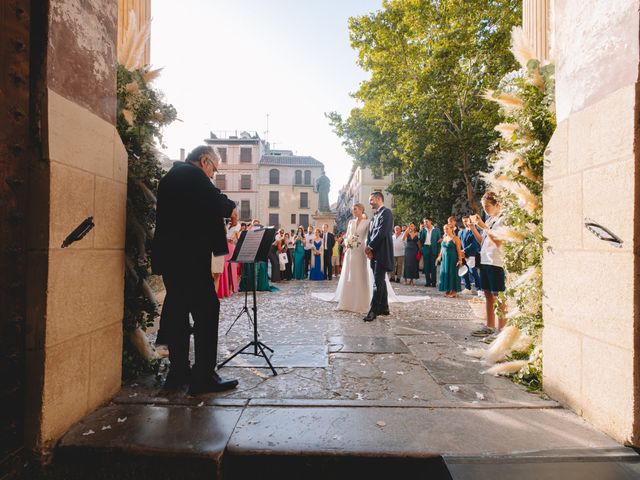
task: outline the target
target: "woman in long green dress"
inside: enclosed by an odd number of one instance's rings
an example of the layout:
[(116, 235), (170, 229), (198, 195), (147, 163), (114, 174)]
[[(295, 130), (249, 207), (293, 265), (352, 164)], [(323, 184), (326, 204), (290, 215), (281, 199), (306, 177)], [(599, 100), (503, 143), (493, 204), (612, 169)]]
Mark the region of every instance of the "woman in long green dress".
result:
[(464, 257), (461, 250), (461, 243), (449, 224), (444, 225), (444, 235), (441, 246), (441, 250), (437, 260), (440, 264), (439, 291), (446, 292), (444, 297), (455, 298), (457, 293), (461, 291), (461, 282), (458, 273), (458, 266), (462, 265)]
[(294, 262), (293, 271), (293, 275), (294, 279), (299, 280), (305, 279), (304, 258), (305, 254), (304, 247), (304, 231), (299, 228), (295, 238), (295, 246), (293, 254)]

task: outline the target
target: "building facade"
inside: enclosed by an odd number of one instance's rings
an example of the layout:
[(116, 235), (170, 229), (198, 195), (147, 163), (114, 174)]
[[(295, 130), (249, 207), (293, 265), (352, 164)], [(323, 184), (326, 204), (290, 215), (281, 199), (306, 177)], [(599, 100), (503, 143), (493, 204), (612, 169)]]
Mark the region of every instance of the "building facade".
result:
[(336, 222), (337, 231), (346, 230), (348, 220), (352, 218), (352, 208), (355, 203), (362, 203), (365, 208), (365, 212), (371, 219), (373, 212), (368, 202), (370, 194), (376, 191), (382, 192), (385, 198), (385, 205), (394, 209), (394, 199), (387, 189), (394, 179), (394, 174), (384, 175), (376, 174), (369, 168), (353, 167), (348, 183), (340, 189), (336, 210), (337, 215)]
[(287, 150), (271, 150), (262, 156), (259, 163), (258, 174), (258, 210), (263, 217), (261, 221), (266, 225), (273, 225), (286, 230), (295, 229), (300, 225), (307, 226), (313, 223), (312, 215), (316, 214), (318, 207), (318, 194), (315, 188), (316, 180), (321, 176), (324, 169), (323, 163), (310, 156), (298, 156)]
[(211, 132), (210, 137), (204, 140), (209, 145), (216, 147), (220, 155), (221, 160), (215, 180), (216, 185), (230, 198), (236, 202), (240, 220), (247, 221), (257, 217), (264, 225), (266, 219), (261, 218), (262, 213), (259, 207), (258, 182), (258, 171), (260, 158), (268, 151), (268, 144), (255, 133), (241, 132)]

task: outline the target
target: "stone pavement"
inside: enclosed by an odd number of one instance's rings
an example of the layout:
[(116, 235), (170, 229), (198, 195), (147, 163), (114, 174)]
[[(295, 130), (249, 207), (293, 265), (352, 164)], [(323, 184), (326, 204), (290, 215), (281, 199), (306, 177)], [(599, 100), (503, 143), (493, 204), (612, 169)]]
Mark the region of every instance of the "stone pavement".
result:
[[(258, 319), (260, 339), (275, 351), (272, 359), (279, 376), (273, 377), (263, 358), (242, 355), (220, 370), (222, 376), (239, 378), (240, 388), (215, 398), (269, 399), (274, 400), (355, 400), (372, 404), (425, 405), (441, 403), (488, 403), (506, 405), (552, 407), (557, 405), (540, 395), (527, 393), (524, 388), (506, 379), (480, 374), (484, 367), (479, 361), (463, 354), (466, 348), (485, 348), (486, 344), (468, 334), (480, 325), (484, 304), (468, 295), (453, 299), (444, 298), (434, 287), (392, 285), (397, 294), (412, 296), (427, 296), (423, 301), (391, 305), (391, 315), (369, 323), (362, 322), (363, 315), (335, 310), (336, 305), (312, 297), (311, 292), (335, 291), (337, 280), (329, 282), (294, 281), (277, 283), (280, 292), (258, 292)], [(247, 316), (240, 318), (229, 333), (225, 334), (243, 304), (244, 296), (238, 295), (222, 301), (220, 326), (219, 357), (221, 361), (250, 340), (252, 332)], [(156, 386), (153, 377), (136, 381), (124, 388), (117, 400), (124, 402), (133, 394), (143, 398), (165, 398), (164, 392)]]
[[(417, 303), (391, 304), (391, 315), (367, 324), (361, 315), (335, 311), (335, 305), (312, 297), (310, 292), (335, 290), (336, 282), (279, 282), (280, 292), (258, 294), (260, 339), (275, 350), (272, 359), (279, 375), (273, 376), (262, 358), (242, 355), (220, 371), (222, 376), (239, 378), (240, 387), (231, 392), (191, 397), (185, 391), (165, 392), (153, 375), (125, 385), (111, 405), (99, 410), (71, 429), (57, 449), (63, 464), (70, 468), (65, 478), (83, 477), (90, 470), (95, 478), (301, 478), (346, 478), (355, 474), (378, 478), (398, 477), (397, 472), (415, 468), (435, 479), (574, 478), (566, 474), (569, 465), (584, 478), (636, 478), (640, 473), (637, 455), (590, 427), (586, 422), (543, 395), (529, 393), (508, 379), (482, 375), (483, 364), (463, 354), (464, 349), (487, 346), (468, 334), (480, 324), (483, 304), (465, 296), (448, 300), (432, 288), (393, 285), (398, 294), (427, 296)], [(251, 339), (250, 320), (243, 316), (225, 336), (245, 298), (239, 295), (222, 301), (219, 358), (223, 359)], [(105, 477), (95, 476), (95, 465), (104, 465)], [(578, 467), (587, 461), (598, 467)]]

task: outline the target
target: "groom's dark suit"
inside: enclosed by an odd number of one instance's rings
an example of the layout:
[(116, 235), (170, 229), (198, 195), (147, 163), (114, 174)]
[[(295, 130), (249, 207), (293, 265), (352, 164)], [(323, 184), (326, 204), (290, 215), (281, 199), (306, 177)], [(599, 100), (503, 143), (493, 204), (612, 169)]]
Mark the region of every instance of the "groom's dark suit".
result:
[(388, 298), (386, 284), (386, 273), (394, 269), (393, 241), (392, 237), (393, 231), (393, 216), (391, 210), (383, 205), (378, 210), (371, 221), (367, 238), (367, 245), (373, 252), (373, 258), (371, 261), (371, 267), (373, 271), (375, 284), (374, 285), (373, 295), (370, 307), (370, 314), (378, 315), (388, 312)]

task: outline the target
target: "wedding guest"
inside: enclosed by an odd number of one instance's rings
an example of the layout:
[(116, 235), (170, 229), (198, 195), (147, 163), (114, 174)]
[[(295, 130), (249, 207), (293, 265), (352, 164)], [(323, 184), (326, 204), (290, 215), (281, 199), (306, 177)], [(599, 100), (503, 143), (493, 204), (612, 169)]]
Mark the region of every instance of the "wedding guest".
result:
[(316, 229), (314, 238), (312, 243), (312, 247), (311, 268), (309, 276), (310, 280), (324, 280), (323, 265), (324, 261), (323, 260), (323, 248), (322, 233), (320, 229)]
[(478, 269), (480, 262), (480, 246), (473, 234), (470, 227), (470, 220), (469, 216), (463, 216), (462, 218), (463, 224), (465, 228), (461, 230), (460, 235), (462, 250), (467, 266), (469, 270), (463, 278), (466, 289), (471, 290), (471, 281), (472, 277), (476, 289), (479, 293), (482, 291)]
[(308, 278), (310, 266), (311, 260), (311, 251), (313, 247), (313, 243), (315, 236), (313, 227), (309, 226), (305, 235), (305, 247), (304, 245), (305, 253), (305, 274)]
[(281, 278), (285, 280), (292, 280), (292, 268), (290, 255), (289, 250), (290, 237), (288, 232), (281, 238), (278, 253), (279, 251), (280, 269)]
[(447, 223), (451, 226), (453, 230), (455, 235), (459, 235), (459, 229), (457, 224), (457, 220), (455, 216), (449, 216), (448, 219)]
[(451, 223), (444, 224), (444, 234), (440, 253), (437, 259), (437, 263), (441, 264), (440, 271), (439, 283), (438, 287), (439, 291), (446, 292), (444, 297), (455, 298), (461, 290), (461, 283), (458, 274), (458, 267), (462, 265), (463, 261), (463, 256), (460, 239), (455, 234)]
[(404, 266), (403, 271), (404, 283), (406, 286), (408, 280), (410, 286), (414, 286), (414, 280), (419, 278), (419, 272), (417, 255), (419, 250), (419, 236), (414, 223), (410, 223), (402, 238), (404, 242)]
[(304, 245), (306, 241), (304, 229), (301, 227), (299, 227), (296, 233), (294, 240), (294, 246), (293, 261), (294, 265), (293, 270), (293, 278), (297, 280), (302, 280), (306, 277), (304, 261), (305, 261), (305, 252)]
[(337, 234), (332, 251), (331, 264), (332, 264), (333, 272), (336, 276), (340, 274), (340, 244), (342, 240), (342, 234)]
[(324, 223), (322, 227), (323, 255), (323, 271), (325, 279), (332, 280), (333, 269), (332, 262), (333, 248), (335, 244), (335, 237), (333, 233), (329, 232), (329, 225)]
[(234, 220), (231, 220), (227, 228), (227, 241), (229, 253), (224, 258), (224, 265), (217, 290), (218, 298), (225, 298), (229, 297), (231, 293), (237, 292), (238, 286), (238, 280), (237, 269), (235, 265), (230, 263), (229, 261), (234, 252), (240, 229), (240, 225), (236, 222), (234, 226)]
[(280, 240), (274, 240), (270, 247), (268, 255), (269, 262), (271, 267), (271, 282), (276, 283), (281, 281), (280, 270), (280, 263), (278, 255), (278, 249), (280, 244)]
[[(488, 216), (486, 223), (477, 215), (471, 215), (470, 220), (470, 227), (474, 236), (481, 246), (480, 257), (481, 255), (480, 270), (481, 282), (485, 297), (487, 324), (480, 329), (472, 332), (472, 336), (493, 336), (504, 327), (506, 322), (504, 304), (498, 319), (498, 327), (496, 331), (496, 321), (494, 307), (497, 296), (505, 290), (504, 254), (502, 248), (502, 241), (494, 234), (495, 230), (501, 227), (504, 221), (500, 204), (497, 195), (490, 191), (485, 193), (481, 200), (482, 207)], [(477, 229), (482, 229), (482, 233)]]
[(423, 220), (423, 225), (419, 235), (421, 250), (423, 258), (423, 265), (425, 277), (425, 285), (427, 286), (436, 287), (436, 260), (440, 252), (441, 233), (439, 229), (434, 226), (430, 218), (426, 217)]
[(394, 228), (393, 240), (394, 258), (394, 271), (391, 272), (390, 280), (399, 283), (403, 274), (404, 264), (404, 241), (402, 231), (400, 226), (396, 225)]

